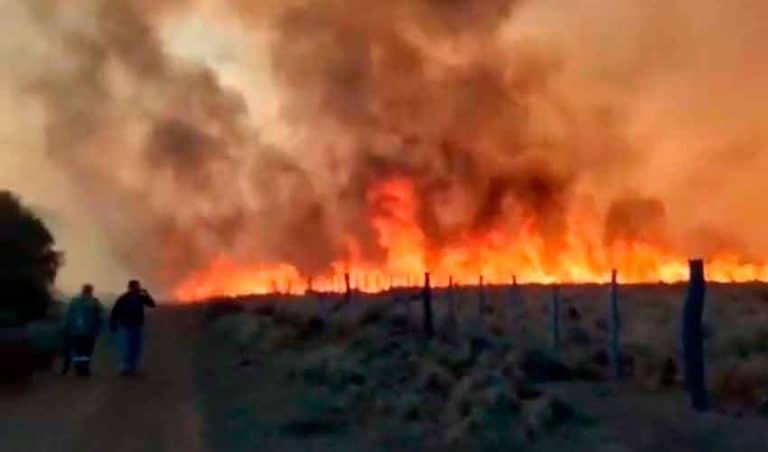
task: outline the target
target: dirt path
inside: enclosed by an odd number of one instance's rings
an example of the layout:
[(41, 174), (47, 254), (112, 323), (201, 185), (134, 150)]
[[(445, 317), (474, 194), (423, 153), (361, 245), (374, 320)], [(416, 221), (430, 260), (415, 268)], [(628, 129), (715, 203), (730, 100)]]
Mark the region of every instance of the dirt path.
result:
[(198, 399), (194, 361), (195, 348), (181, 345), (194, 339), (199, 332), (198, 312), (182, 309), (163, 308), (151, 313), (148, 326), (149, 338), (145, 359), (148, 375), (134, 379), (119, 378), (116, 351), (107, 336), (98, 344), (93, 378), (86, 380), (71, 376), (39, 375), (28, 390), (20, 394), (0, 393), (0, 451), (96, 451), (100, 450), (123, 451), (187, 451), (194, 452), (204, 450), (201, 432), (202, 419), (198, 409)]

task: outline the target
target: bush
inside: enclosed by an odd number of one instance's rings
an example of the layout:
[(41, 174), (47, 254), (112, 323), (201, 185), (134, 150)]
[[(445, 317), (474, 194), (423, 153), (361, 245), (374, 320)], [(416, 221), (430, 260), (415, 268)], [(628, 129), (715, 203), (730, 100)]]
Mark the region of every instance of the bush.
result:
[(757, 408), (768, 396), (768, 357), (754, 357), (748, 360), (736, 360), (733, 364), (714, 371), (713, 388), (713, 393), (716, 399), (721, 403), (751, 408)]
[(564, 426), (569, 424), (584, 427), (589, 427), (595, 424), (595, 418), (577, 406), (557, 396), (547, 395), (531, 403), (525, 413), (524, 423), (530, 436), (535, 437), (547, 432), (551, 432)]
[(551, 352), (539, 349), (532, 349), (524, 352), (521, 358), (520, 366), (526, 377), (531, 383), (537, 383), (570, 380), (572, 377), (572, 371), (566, 366)]
[(60, 265), (60, 254), (54, 250), (54, 238), (44, 224), (33, 212), (21, 205), (18, 199), (8, 191), (0, 191), (0, 247), (3, 251), (0, 255), (0, 326), (20, 325), (30, 321), (43, 318), (52, 301), (51, 288)]
[(567, 337), (568, 343), (581, 347), (587, 347), (591, 346), (593, 341), (587, 329), (580, 327), (572, 327), (567, 330)]

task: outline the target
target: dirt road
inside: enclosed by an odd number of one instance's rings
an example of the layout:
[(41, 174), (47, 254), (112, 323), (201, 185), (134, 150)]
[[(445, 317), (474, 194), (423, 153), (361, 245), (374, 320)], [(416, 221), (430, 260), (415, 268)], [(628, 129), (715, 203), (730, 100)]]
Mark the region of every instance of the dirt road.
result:
[(357, 450), (348, 438), (295, 439), (276, 434), (276, 427), (291, 417), (299, 389), (284, 380), (287, 356), (276, 356), (248, 366), (240, 366), (238, 348), (225, 342), (217, 342), (203, 323), (204, 310), (197, 307), (163, 307), (149, 313), (147, 345), (144, 361), (147, 376), (135, 378), (120, 377), (118, 355), (109, 333), (101, 338), (96, 351), (93, 377), (87, 379), (49, 374), (37, 375), (29, 388), (19, 393), (0, 390), (0, 452), (47, 452), (130, 451), (195, 452), (224, 450), (245, 451), (305, 451), (319, 447), (323, 450)]
[(118, 363), (117, 354), (108, 334), (104, 336), (97, 347), (94, 375), (91, 379), (80, 379), (74, 376), (38, 375), (28, 389), (19, 393), (6, 391), (0, 394), (0, 451), (40, 451), (197, 451), (204, 450), (194, 364), (195, 347), (183, 345), (192, 344), (200, 333), (199, 312), (186, 309), (161, 308), (150, 314), (148, 329), (149, 346), (145, 358), (147, 375), (133, 379), (118, 376)]

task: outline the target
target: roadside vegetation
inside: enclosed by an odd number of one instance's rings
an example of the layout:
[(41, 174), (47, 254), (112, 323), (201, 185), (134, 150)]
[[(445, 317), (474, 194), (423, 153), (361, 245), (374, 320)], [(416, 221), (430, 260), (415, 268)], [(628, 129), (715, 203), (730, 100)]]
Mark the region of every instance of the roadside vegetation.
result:
[[(236, 366), (255, 366), (287, 352), (291, 357), (284, 371), (285, 381), (301, 389), (296, 408), (276, 429), (291, 437), (323, 437), (353, 432), (372, 441), (372, 447), (406, 450), (499, 450), (502, 446), (546, 450), (567, 444), (575, 450), (634, 450), (617, 448), (621, 442), (601, 406), (615, 406), (618, 416), (652, 416), (653, 404), (666, 411), (670, 406), (687, 406), (680, 369), (679, 318), (684, 292), (682, 285), (650, 285), (621, 287), (623, 381), (614, 381), (609, 355), (608, 290), (600, 285), (564, 287), (561, 291), (561, 348), (554, 351), (551, 334), (551, 287), (526, 285), (512, 304), (508, 287), (484, 287), (484, 312), (479, 316), (478, 287), (455, 289), (453, 309), (446, 291), (438, 291), (435, 298), (436, 337), (428, 340), (422, 332), (421, 306), (415, 290), (399, 290), (379, 295), (358, 294), (346, 305), (339, 296), (319, 294), (303, 297), (260, 297), (223, 301), (208, 308), (211, 332), (236, 348)], [(768, 288), (760, 284), (711, 286), (707, 297), (706, 334), (708, 382), (715, 404), (715, 415), (724, 420), (768, 417), (768, 331), (764, 306), (768, 305)], [(704, 437), (713, 434), (716, 425), (692, 428), (690, 435)], [(638, 403), (623, 402), (638, 397), (649, 401), (646, 414)], [(695, 421), (669, 419), (696, 426)]]
[(10, 192), (0, 190), (0, 269), (0, 345), (0, 380), (17, 381), (28, 376), (34, 371), (49, 368), (54, 354), (60, 345), (59, 333), (54, 320), (48, 317), (53, 315), (53, 286), (61, 261), (61, 256), (56, 250), (53, 236), (41, 219)]

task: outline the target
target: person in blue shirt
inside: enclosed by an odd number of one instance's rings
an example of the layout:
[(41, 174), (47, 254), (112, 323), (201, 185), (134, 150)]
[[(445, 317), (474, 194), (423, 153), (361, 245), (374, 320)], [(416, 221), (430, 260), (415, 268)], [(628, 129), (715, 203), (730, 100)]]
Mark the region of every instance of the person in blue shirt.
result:
[(128, 291), (118, 298), (111, 312), (110, 325), (112, 332), (119, 334), (122, 364), (121, 375), (128, 376), (135, 375), (140, 363), (144, 340), (144, 308), (149, 307), (153, 308), (157, 305), (152, 297), (141, 285), (139, 281), (131, 280), (128, 285)]
[(81, 294), (71, 300), (65, 316), (64, 332), (66, 348), (64, 366), (61, 373), (66, 374), (71, 364), (73, 362), (77, 376), (91, 376), (91, 362), (95, 347), (96, 340), (101, 330), (103, 321), (103, 307), (98, 299), (94, 295), (94, 289), (92, 285), (86, 283), (81, 290)]

